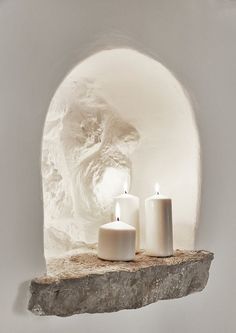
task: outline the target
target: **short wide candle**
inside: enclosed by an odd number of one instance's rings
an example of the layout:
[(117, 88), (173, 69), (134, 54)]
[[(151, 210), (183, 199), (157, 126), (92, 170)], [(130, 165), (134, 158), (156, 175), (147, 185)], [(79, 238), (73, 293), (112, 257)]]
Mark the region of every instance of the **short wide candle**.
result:
[(172, 206), (171, 199), (159, 194), (159, 188), (156, 189), (156, 194), (150, 197), (145, 200), (145, 225), (146, 241), (145, 250), (148, 255), (161, 257), (170, 256), (173, 254), (173, 246), (172, 223)]
[(117, 215), (117, 220), (103, 225), (99, 228), (98, 249), (98, 257), (105, 260), (118, 261), (129, 261), (134, 259), (135, 255), (135, 246), (136, 232), (135, 228), (121, 221), (119, 221), (119, 217)]

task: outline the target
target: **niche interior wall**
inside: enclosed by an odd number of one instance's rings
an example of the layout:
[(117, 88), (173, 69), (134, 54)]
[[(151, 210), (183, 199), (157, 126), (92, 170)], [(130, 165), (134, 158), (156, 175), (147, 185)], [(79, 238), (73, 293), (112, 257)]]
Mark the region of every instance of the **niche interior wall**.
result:
[[(174, 247), (182, 249), (194, 249), (195, 233), (198, 222), (199, 198), (201, 180), (200, 165), (200, 149), (198, 132), (190, 100), (181, 84), (163, 64), (133, 49), (118, 48), (103, 51), (93, 54), (77, 65), (64, 79), (55, 93), (49, 107), (45, 122), (42, 143), (42, 176), (44, 211), (44, 243), (46, 259), (71, 253), (91, 250), (96, 246), (98, 226), (111, 220), (113, 198), (123, 192), (125, 185), (142, 200), (152, 193), (156, 182), (160, 184), (163, 192), (173, 198)], [(141, 208), (141, 224), (144, 219)]]

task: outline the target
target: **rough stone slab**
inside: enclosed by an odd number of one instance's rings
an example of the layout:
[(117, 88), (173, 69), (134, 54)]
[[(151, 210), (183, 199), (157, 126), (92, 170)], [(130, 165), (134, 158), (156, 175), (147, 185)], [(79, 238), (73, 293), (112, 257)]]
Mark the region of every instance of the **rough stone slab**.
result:
[(118, 311), (124, 309), (132, 309), (139, 308), (157, 301), (162, 300), (178, 298), (203, 290), (208, 281), (210, 264), (213, 258), (213, 253), (205, 251), (176, 251), (173, 257), (163, 258), (150, 257), (143, 254), (138, 254), (133, 262), (113, 262), (101, 260), (94, 254), (82, 254), (69, 257), (51, 260), (48, 265), (48, 274), (39, 278), (33, 279), (30, 286), (31, 296), (28, 307), (34, 314), (41, 315), (47, 315), (68, 316), (81, 313), (98, 313)]

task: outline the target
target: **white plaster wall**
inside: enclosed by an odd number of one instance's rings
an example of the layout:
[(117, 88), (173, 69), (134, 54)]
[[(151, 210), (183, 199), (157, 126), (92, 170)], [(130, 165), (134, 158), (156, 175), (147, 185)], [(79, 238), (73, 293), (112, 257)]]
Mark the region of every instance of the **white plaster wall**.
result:
[[(235, 149), (236, 136), (235, 131), (236, 43), (236, 1), (216, 0), (198, 1), (194, 0), (166, 1), (124, 1), (103, 0), (97, 1), (8, 1), (0, 1), (0, 106), (1, 196), (1, 226), (0, 231), (1, 243), (1, 333), (53, 332), (146, 332), (220, 332), (235, 332), (235, 285), (236, 271), (234, 263), (235, 246), (235, 186), (236, 182), (235, 169), (236, 158)], [(43, 256), (43, 208), (40, 187), (40, 143), (44, 121), (49, 103), (55, 90), (65, 75), (74, 65), (93, 52), (106, 47), (124, 47), (133, 47), (161, 60), (179, 79), (192, 95), (202, 143), (203, 175), (201, 222), (196, 246), (214, 251), (216, 256), (207, 288), (204, 292), (174, 301), (163, 301), (139, 310), (100, 315), (85, 315), (68, 318), (37, 318), (25, 311), (27, 282), (32, 277), (43, 272), (45, 268)]]

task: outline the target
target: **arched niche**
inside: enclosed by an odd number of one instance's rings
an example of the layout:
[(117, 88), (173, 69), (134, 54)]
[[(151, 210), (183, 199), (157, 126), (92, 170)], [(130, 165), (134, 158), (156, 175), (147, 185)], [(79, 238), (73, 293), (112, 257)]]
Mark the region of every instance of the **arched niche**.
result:
[[(94, 248), (97, 240), (97, 232), (100, 225), (111, 220), (113, 198), (123, 191), (124, 183), (128, 184), (131, 193), (139, 196), (142, 204), (146, 196), (152, 195), (156, 181), (161, 185), (162, 192), (173, 199), (174, 248), (193, 249), (198, 216), (200, 185), (200, 149), (198, 132), (191, 104), (182, 86), (170, 71), (159, 62), (134, 50), (121, 48), (101, 51), (87, 58), (76, 66), (65, 78), (58, 88), (50, 104), (45, 123), (42, 144), (42, 180), (43, 186), (45, 255), (47, 259), (53, 256), (60, 256), (77, 251), (82, 252)], [(141, 224), (144, 224), (143, 206), (141, 205)]]

